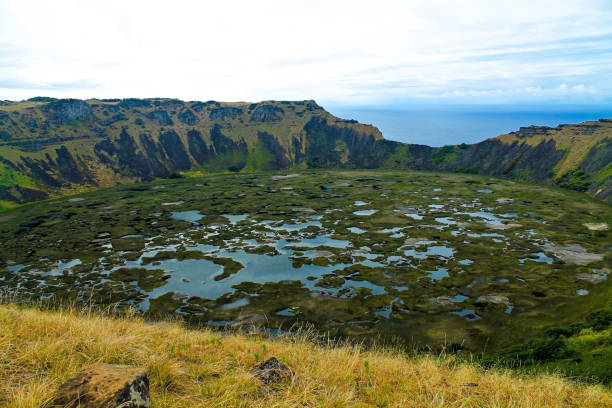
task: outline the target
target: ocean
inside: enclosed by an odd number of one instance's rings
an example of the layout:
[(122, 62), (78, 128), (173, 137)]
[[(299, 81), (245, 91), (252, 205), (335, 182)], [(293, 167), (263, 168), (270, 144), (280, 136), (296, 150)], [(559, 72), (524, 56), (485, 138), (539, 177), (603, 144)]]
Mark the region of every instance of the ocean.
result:
[(521, 127), (535, 125), (555, 127), (560, 124), (575, 123), (612, 117), (612, 107), (586, 107), (572, 108), (564, 107), (543, 109), (519, 107), (461, 107), (403, 108), (399, 109), (332, 107), (329, 112), (343, 119), (354, 119), (362, 123), (372, 124), (380, 129), (386, 139), (407, 143), (440, 146), (464, 143), (471, 144), (502, 134), (517, 130)]

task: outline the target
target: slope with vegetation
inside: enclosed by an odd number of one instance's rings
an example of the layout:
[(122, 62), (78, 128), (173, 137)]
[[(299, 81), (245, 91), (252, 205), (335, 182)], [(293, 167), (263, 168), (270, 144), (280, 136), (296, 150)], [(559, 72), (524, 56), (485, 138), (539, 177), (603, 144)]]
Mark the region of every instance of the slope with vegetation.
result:
[(556, 128), (531, 127), (471, 145), (446, 146), (439, 148), (386, 141), (376, 127), (334, 117), (313, 101), (268, 101), (257, 103), (186, 102), (174, 99), (81, 100), (43, 98), (21, 102), (3, 102), (0, 106), (0, 208), (86, 189), (174, 176), (182, 172), (242, 172), (290, 168), (392, 168), (476, 173), (558, 185), (607, 199), (612, 197), (612, 124), (609, 120), (572, 125), (563, 125)]
[[(329, 407), (531, 407), (609, 407), (612, 403), (612, 393), (602, 386), (574, 383), (551, 374), (523, 376), (500, 369), (485, 369), (450, 356), (411, 356), (396, 350), (314, 342), (307, 334), (275, 339), (260, 335), (218, 333), (209, 329), (191, 330), (172, 322), (148, 323), (134, 317), (106, 317), (95, 313), (71, 310), (47, 311), (8, 304), (0, 307), (0, 407), (48, 407), (59, 385), (88, 365), (101, 362), (145, 367), (151, 383), (153, 407), (271, 407), (306, 406)], [(257, 363), (274, 355), (293, 369), (297, 375), (289, 379), (265, 387), (252, 373)]]

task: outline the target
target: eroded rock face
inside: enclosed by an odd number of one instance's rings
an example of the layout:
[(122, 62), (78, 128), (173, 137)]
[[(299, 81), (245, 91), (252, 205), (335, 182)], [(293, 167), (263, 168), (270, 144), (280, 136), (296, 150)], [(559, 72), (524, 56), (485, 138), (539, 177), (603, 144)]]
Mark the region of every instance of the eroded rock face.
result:
[(173, 125), (173, 121), (165, 110), (156, 110), (151, 112), (147, 115), (149, 119), (158, 121), (160, 125), (165, 126)]
[(60, 387), (52, 405), (53, 407), (80, 408), (147, 408), (151, 406), (149, 391), (149, 382), (144, 369), (140, 368), (121, 365), (98, 364), (89, 367), (74, 376)]
[(194, 125), (199, 122), (199, 120), (191, 110), (187, 109), (185, 109), (178, 116), (180, 121), (188, 125)]
[(217, 120), (233, 120), (242, 114), (243, 110), (239, 108), (233, 107), (221, 107), (219, 108), (213, 108), (209, 115), (210, 120), (214, 121)]
[(273, 105), (260, 105), (254, 112), (251, 116), (250, 119), (251, 122), (273, 122), (281, 120), (283, 113), (283, 109)]
[(79, 119), (83, 120), (89, 118), (91, 115), (91, 109), (87, 103), (78, 99), (61, 99), (50, 103), (45, 106), (46, 110), (51, 113), (52, 117), (58, 125), (64, 124), (70, 121)]

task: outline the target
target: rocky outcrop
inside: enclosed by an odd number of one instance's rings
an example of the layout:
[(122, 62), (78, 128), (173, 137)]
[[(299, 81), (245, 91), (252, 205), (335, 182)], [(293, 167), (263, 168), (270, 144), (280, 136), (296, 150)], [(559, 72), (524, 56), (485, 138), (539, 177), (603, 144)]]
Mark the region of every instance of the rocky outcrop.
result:
[(263, 104), (257, 107), (250, 117), (250, 122), (273, 122), (281, 120), (284, 112), (282, 108), (272, 105)]
[(151, 401), (149, 391), (149, 381), (144, 369), (121, 365), (99, 364), (87, 368), (74, 376), (60, 387), (51, 406), (59, 408), (147, 408), (151, 406)]
[(48, 198), (48, 194), (46, 192), (34, 189), (23, 187), (16, 185), (11, 186), (0, 186), (0, 200), (14, 202), (19, 204), (23, 204), (28, 202), (42, 200)]
[[(385, 141), (377, 128), (354, 121), (335, 118), (313, 101), (269, 101), (257, 103), (184, 102), (174, 99), (77, 100), (44, 98), (18, 108), (19, 103), (10, 103), (10, 109), (0, 107), (0, 157), (11, 157), (11, 171), (24, 174), (28, 181), (21, 186), (36, 191), (57, 193), (61, 187), (109, 185), (119, 182), (145, 181), (168, 176), (178, 171), (201, 170), (212, 172), (227, 171), (284, 169), (292, 166), (318, 168), (384, 168), (460, 172), (511, 178), (525, 181), (546, 183), (589, 193), (600, 198), (612, 199), (612, 177), (608, 168), (612, 160), (612, 124), (606, 120), (576, 125), (564, 125), (554, 128), (530, 126), (516, 132), (471, 145), (446, 146), (439, 148)], [(3, 193), (18, 200), (41, 197), (35, 193), (21, 194), (14, 189), (15, 194)], [(556, 173), (568, 156), (572, 156), (572, 165), (563, 166), (565, 173)], [(581, 155), (569, 154), (575, 139)]]
[(159, 142), (165, 153), (172, 165), (172, 168), (178, 170), (188, 170), (191, 166), (191, 162), (186, 152), (185, 147), (178, 135), (175, 131), (171, 130), (162, 133), (159, 138)]
[(125, 99), (124, 99), (119, 102), (119, 106), (126, 109), (131, 109), (139, 107), (147, 107), (151, 105), (151, 101), (146, 99), (129, 98)]
[(243, 113), (242, 109), (233, 107), (222, 107), (218, 108), (213, 108), (209, 115), (210, 120), (215, 121), (219, 121), (234, 120)]
[(520, 127), (518, 131), (510, 133), (515, 135), (519, 138), (526, 138), (531, 137), (536, 135), (545, 134), (549, 131), (554, 129), (546, 126), (532, 126), (534, 125), (526, 127)]
[[(88, 176), (88, 172), (83, 166), (79, 165), (66, 146), (62, 146), (58, 149), (56, 149), (57, 156), (57, 160), (53, 163), (58, 170), (62, 178), (72, 183), (80, 183), (87, 182), (91, 183), (94, 181)], [(48, 161), (52, 160), (49, 156)]]
[(208, 161), (214, 158), (214, 152), (208, 147), (206, 143), (202, 138), (201, 133), (197, 130), (190, 130), (187, 134), (188, 146), (189, 152), (194, 159), (198, 164), (203, 165)]
[(191, 110), (188, 109), (184, 109), (178, 116), (180, 121), (185, 124), (193, 126), (199, 122), (199, 120)]
[[(118, 139), (113, 142), (109, 139), (105, 139), (97, 143), (94, 148), (94, 152), (100, 161), (109, 167), (113, 168), (115, 172), (128, 177), (137, 177), (143, 180), (150, 180), (156, 177), (167, 177), (171, 172), (161, 163), (167, 159), (165, 152), (158, 144), (154, 142), (151, 136), (147, 134), (141, 134), (139, 138), (144, 152), (138, 149), (138, 145), (132, 136), (124, 128)], [(167, 144), (171, 144), (170, 139)]]
[(90, 118), (92, 114), (91, 109), (86, 102), (78, 99), (60, 99), (56, 101), (51, 102), (44, 106), (44, 110), (48, 113), (51, 119), (58, 125), (62, 125), (74, 120), (84, 120)]
[(328, 123), (327, 119), (315, 116), (303, 127), (306, 134), (306, 153), (305, 157), (310, 167), (349, 167), (372, 168), (381, 166), (390, 155), (401, 145), (400, 143), (378, 139), (372, 134), (362, 133), (351, 127), (343, 126), (336, 126)]
[(149, 119), (157, 121), (160, 125), (165, 126), (173, 125), (173, 121), (165, 110), (156, 110), (149, 113), (148, 116)]
[(289, 167), (292, 164), (285, 149), (278, 141), (273, 135), (267, 132), (258, 132), (258, 138), (267, 149), (273, 154), (275, 158), (275, 162), (273, 164), (273, 169), (281, 169)]

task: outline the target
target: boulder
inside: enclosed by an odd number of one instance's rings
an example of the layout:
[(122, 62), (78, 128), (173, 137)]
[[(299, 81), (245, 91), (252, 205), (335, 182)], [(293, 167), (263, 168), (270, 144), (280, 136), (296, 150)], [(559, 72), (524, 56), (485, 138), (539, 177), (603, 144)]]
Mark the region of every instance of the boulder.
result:
[(287, 366), (274, 357), (272, 357), (267, 360), (256, 366), (254, 375), (265, 384), (275, 383), (285, 379), (287, 379), (292, 377), (296, 374)]
[(605, 257), (601, 254), (590, 253), (583, 247), (579, 244), (573, 244), (563, 247), (555, 246), (551, 244), (547, 244), (542, 247), (547, 252), (552, 252), (555, 256), (559, 258), (564, 262), (569, 264), (584, 265), (594, 262), (598, 262), (603, 260)]
[(88, 367), (74, 376), (60, 387), (51, 407), (61, 407), (70, 408), (74, 407), (87, 408), (113, 408), (117, 407), (128, 408), (142, 408), (151, 406), (149, 391), (149, 383), (144, 368), (133, 367), (122, 365), (99, 364)]

